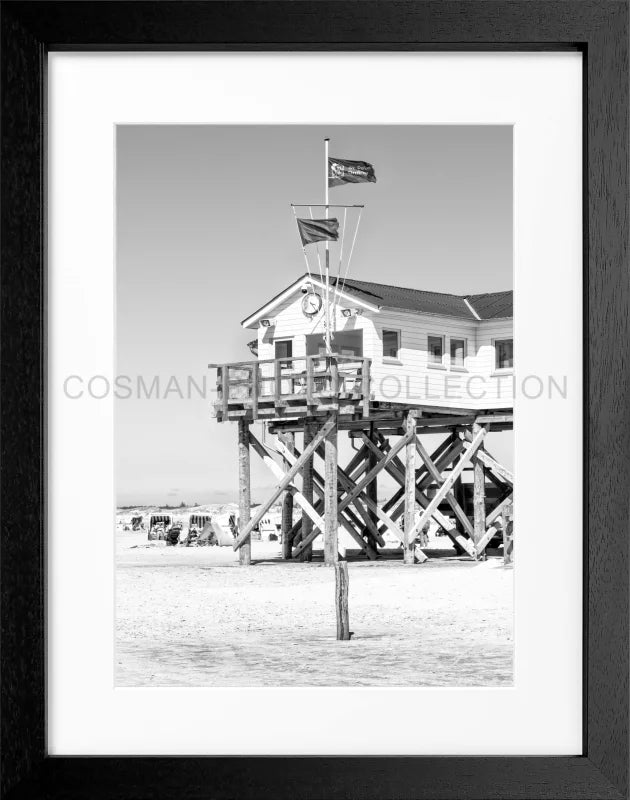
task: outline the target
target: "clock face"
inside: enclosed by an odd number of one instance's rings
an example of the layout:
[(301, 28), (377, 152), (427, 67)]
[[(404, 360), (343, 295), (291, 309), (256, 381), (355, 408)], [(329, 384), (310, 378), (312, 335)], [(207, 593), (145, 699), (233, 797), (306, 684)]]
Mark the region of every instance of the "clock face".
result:
[(302, 298), (302, 311), (306, 316), (311, 317), (317, 314), (320, 310), (322, 306), (322, 299), (320, 295), (315, 293), (309, 293)]

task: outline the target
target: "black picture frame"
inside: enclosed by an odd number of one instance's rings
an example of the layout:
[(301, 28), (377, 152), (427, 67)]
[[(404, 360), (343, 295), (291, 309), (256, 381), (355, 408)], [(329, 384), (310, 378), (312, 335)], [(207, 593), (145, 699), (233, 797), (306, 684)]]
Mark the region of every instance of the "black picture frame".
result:
[[(629, 797), (628, 524), (630, 488), (630, 417), (628, 221), (628, 2), (616, 0), (266, 0), (71, 2), (6, 2), (1, 3), (1, 163), (2, 173), (0, 327), (2, 537), (0, 542), (1, 728), (1, 793), (3, 798), (323, 798), (583, 798), (607, 800)], [(48, 757), (46, 749), (46, 513), (46, 244), (45, 221), (46, 132), (46, 58), (54, 50), (512, 50), (532, 51), (578, 49), (584, 61), (584, 502), (584, 720), (582, 753), (573, 757), (543, 757), (111, 758)]]

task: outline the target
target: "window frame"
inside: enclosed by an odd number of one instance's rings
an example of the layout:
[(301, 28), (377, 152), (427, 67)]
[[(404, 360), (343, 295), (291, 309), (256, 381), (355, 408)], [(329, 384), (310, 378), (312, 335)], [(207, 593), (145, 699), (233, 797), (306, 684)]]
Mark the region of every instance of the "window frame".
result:
[[(454, 337), (449, 337), (449, 366), (452, 371), (467, 371), (468, 347), (468, 337), (456, 336)], [(463, 342), (463, 364), (453, 364), (452, 343), (455, 342)]]
[[(509, 337), (501, 337), (493, 338), (492, 343), (494, 351), (494, 363), (493, 368), (494, 373), (498, 373), (505, 374), (513, 371), (514, 367), (514, 336)], [(508, 341), (512, 343), (512, 366), (506, 367), (502, 367), (498, 365), (498, 344)]]
[[(274, 348), (274, 360), (278, 360), (280, 358), (294, 358), (293, 349), (293, 344), (294, 340), (293, 337), (279, 337), (273, 340)], [(276, 349), (277, 344), (282, 343), (290, 343), (291, 356), (277, 356)], [(280, 366), (281, 371), (284, 370), (292, 370), (292, 363), (281, 363)]]
[[(445, 345), (446, 337), (444, 334), (435, 334), (427, 333), (427, 367), (430, 369), (446, 370), (446, 366), (445, 361), (446, 349)], [(439, 362), (431, 360), (430, 339), (440, 339), (442, 348), (441, 359)]]
[[(402, 330), (390, 327), (389, 327), (381, 329), (381, 342), (382, 346), (381, 349), (383, 361), (389, 363), (402, 363), (401, 359), (402, 339)], [(397, 352), (396, 356), (385, 355), (385, 333), (394, 333), (397, 337)]]

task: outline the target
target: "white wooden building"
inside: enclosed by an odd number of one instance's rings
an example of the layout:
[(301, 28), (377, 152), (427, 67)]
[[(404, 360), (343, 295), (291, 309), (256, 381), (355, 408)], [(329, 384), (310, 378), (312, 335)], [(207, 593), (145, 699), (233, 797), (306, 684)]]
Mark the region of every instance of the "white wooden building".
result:
[[(332, 353), (326, 352), (324, 332), (326, 289), (322, 281), (305, 274), (242, 321), (244, 328), (258, 331), (250, 345), (256, 360), (210, 365), (217, 369), (217, 397), (212, 410), (218, 422), (238, 422), (240, 527), (235, 546), (244, 565), (251, 562), (251, 532), (283, 494), (282, 541), (284, 558), (311, 560), (313, 539), (323, 533), (325, 561), (332, 563), (338, 560), (338, 532), (341, 525), (370, 560), (378, 558), (386, 544), (386, 531), (401, 542), (407, 564), (427, 560), (415, 537), (432, 519), (450, 537), (456, 552), (480, 559), (497, 534), (497, 522), (513, 498), (513, 475), (484, 448), (487, 433), (513, 429), (513, 365), (512, 291), (463, 296), (350, 280), (338, 288), (333, 281), (331, 303), (334, 307)], [(255, 451), (278, 481), (250, 520), (250, 450)], [(378, 474), (385, 472), (401, 487), (381, 508), (378, 502)], [(338, 436), (340, 431), (358, 443), (345, 469), (338, 464)], [(470, 464), (473, 472), (472, 498), (466, 490), (462, 475)], [(263, 421), (266, 436), (259, 442), (250, 424)], [(302, 517), (296, 524), (291, 513), (294, 499), (302, 509)], [(316, 457), (325, 461), (322, 472), (315, 465)], [(420, 438), (433, 440), (430, 452)]]
[[(396, 404), (410, 404), (440, 408), (487, 409), (511, 409), (513, 405), (513, 291), (461, 296), (348, 279), (343, 286), (332, 286), (331, 295), (335, 297), (333, 351), (341, 356), (370, 360), (370, 392), (372, 401)], [(243, 327), (257, 331), (257, 356), (261, 364), (261, 395), (265, 394), (266, 377), (271, 391), (272, 361), (281, 358), (294, 359), (288, 366), (295, 368), (296, 359), (325, 354), (324, 341), (325, 286), (318, 278), (305, 274), (242, 321)]]

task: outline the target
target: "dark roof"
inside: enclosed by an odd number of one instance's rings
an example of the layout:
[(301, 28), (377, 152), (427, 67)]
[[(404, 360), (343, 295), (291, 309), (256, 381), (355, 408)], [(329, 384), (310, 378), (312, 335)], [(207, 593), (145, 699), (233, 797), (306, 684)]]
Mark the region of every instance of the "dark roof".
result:
[(513, 290), (499, 292), (474, 295), (470, 295), (466, 298), (473, 307), (479, 316), (483, 319), (491, 319), (509, 317), (513, 317)]
[(483, 319), (492, 319), (512, 316), (512, 305), (513, 291), (506, 291), (474, 295), (457, 295), (406, 288), (351, 279), (345, 281), (345, 290), (359, 298), (378, 306), (401, 310), (437, 314), (473, 320), (478, 318)]

